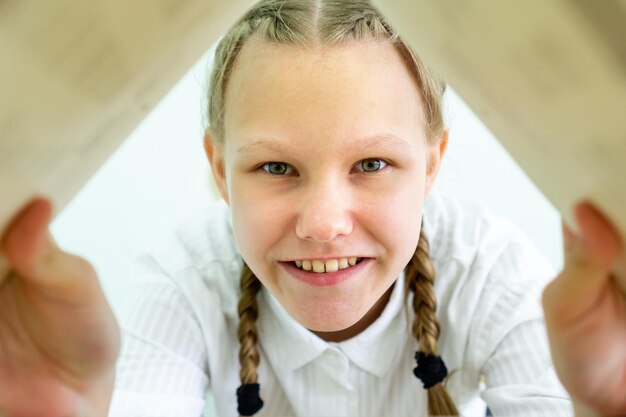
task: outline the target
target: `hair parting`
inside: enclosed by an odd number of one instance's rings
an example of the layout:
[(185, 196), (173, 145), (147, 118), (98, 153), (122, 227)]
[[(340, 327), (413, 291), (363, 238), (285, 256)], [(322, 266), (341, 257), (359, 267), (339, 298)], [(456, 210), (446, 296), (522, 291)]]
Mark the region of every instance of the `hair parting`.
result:
[(441, 98), (446, 88), (445, 83), (427, 66), (420, 59), (387, 22), (373, 5), (368, 0), (260, 0), (223, 36), (216, 49), (214, 63), (209, 79), (207, 119), (204, 124), (212, 134), (213, 140), (220, 141), (224, 140), (224, 116), (228, 82), (240, 52), (244, 45), (252, 36), (256, 36), (268, 42), (302, 47), (329, 46), (344, 44), (353, 41), (372, 39), (386, 40), (396, 47), (406, 66), (413, 76), (424, 106), (424, 119), (429, 140), (436, 141), (441, 137), (444, 126), (443, 122)]

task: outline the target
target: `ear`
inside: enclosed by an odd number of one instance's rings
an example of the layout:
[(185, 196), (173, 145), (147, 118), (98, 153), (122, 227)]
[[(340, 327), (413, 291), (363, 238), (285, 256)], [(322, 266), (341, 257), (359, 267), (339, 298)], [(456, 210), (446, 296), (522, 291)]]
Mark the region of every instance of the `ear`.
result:
[(204, 146), (207, 157), (211, 166), (214, 182), (222, 198), (229, 204), (227, 184), (226, 183), (225, 166), (223, 156), (223, 144), (218, 142), (214, 141), (207, 128), (204, 137)]
[(447, 148), (448, 142), (448, 129), (444, 127), (440, 140), (433, 144), (428, 146), (429, 154), (429, 160), (427, 170), (427, 174), (425, 195), (428, 195), (433, 185), (438, 174), (442, 159)]

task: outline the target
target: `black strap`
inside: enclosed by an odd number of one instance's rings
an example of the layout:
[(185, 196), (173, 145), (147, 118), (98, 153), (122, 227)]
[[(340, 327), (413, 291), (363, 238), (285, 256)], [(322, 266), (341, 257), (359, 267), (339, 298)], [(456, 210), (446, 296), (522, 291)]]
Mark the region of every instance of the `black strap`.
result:
[(264, 403), (260, 397), (259, 390), (260, 392), (260, 386), (257, 382), (253, 384), (242, 384), (237, 390), (238, 410), (239, 416), (252, 416), (258, 412), (262, 407)]
[(415, 358), (417, 362), (417, 366), (413, 371), (414, 375), (421, 380), (425, 389), (428, 389), (437, 384), (442, 382), (447, 376), (448, 372), (444, 362), (440, 356), (426, 354), (420, 351), (415, 353)]

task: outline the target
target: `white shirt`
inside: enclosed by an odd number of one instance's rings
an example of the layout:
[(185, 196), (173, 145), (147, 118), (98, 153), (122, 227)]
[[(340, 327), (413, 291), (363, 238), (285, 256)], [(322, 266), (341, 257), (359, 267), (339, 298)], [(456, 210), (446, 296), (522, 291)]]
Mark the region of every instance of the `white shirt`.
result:
[[(475, 415), (477, 398), (484, 399), (494, 416), (571, 416), (571, 403), (552, 369), (540, 302), (541, 289), (556, 275), (548, 263), (516, 226), (477, 206), (459, 203), (434, 193), (428, 197), (424, 211), (424, 231), (429, 239), (433, 261), (437, 271), (436, 290), (441, 331), (439, 350), (449, 370), (448, 390), (463, 415)], [(116, 385), (109, 417), (143, 416), (194, 417), (202, 415), (207, 389), (213, 393), (218, 417), (237, 416), (236, 388), (240, 386), (236, 310), (241, 262), (233, 237), (229, 209), (222, 201), (182, 224), (175, 235), (139, 259), (132, 288), (128, 291), (121, 317), (123, 344), (117, 370)], [(259, 381), (265, 405), (256, 416), (426, 416), (426, 392), (413, 374), (417, 344), (409, 329), (414, 313), (402, 296), (404, 277), (400, 275), (382, 315), (361, 334), (339, 344), (324, 341), (295, 321), (264, 288), (258, 296), (260, 351)], [(480, 377), (486, 377), (481, 390)]]

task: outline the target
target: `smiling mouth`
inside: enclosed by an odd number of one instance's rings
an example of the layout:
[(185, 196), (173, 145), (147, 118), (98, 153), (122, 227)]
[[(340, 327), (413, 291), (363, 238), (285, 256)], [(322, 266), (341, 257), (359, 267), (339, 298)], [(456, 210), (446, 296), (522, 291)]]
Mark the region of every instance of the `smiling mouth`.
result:
[(360, 263), (365, 258), (354, 257), (344, 258), (321, 260), (297, 260), (290, 263), (300, 270), (308, 272), (319, 273), (319, 274), (339, 271), (340, 270), (347, 269)]

